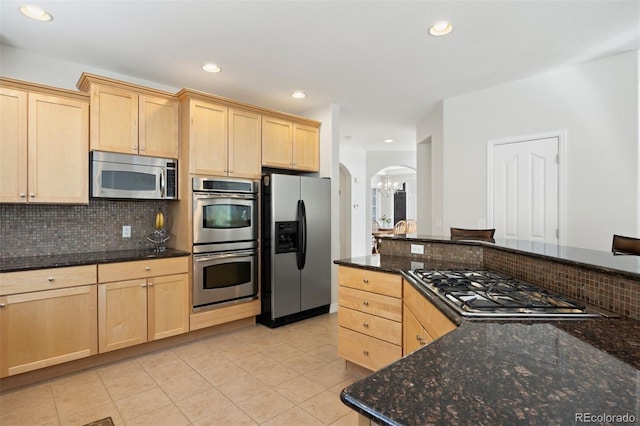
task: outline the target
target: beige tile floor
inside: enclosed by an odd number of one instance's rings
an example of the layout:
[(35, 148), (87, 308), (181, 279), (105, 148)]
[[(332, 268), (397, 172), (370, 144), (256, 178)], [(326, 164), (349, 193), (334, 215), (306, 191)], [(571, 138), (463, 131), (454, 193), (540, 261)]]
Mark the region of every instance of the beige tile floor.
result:
[(38, 384), (0, 395), (0, 425), (80, 425), (110, 416), (116, 425), (152, 425), (156, 426), (205, 425), (301, 425), (358, 425), (357, 415), (339, 400), (339, 392), (358, 378), (345, 371), (344, 361), (337, 356), (337, 314), (328, 314), (271, 330), (261, 325), (215, 336)]

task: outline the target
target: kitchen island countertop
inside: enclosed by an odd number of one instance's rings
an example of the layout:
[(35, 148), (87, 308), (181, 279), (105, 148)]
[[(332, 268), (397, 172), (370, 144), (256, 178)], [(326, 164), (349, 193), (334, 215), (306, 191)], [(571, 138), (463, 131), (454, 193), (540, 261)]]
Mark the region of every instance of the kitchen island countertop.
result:
[[(438, 304), (439, 308), (459, 326), (456, 330), (345, 388), (340, 395), (346, 405), (381, 425), (454, 424), (568, 424), (595, 416), (627, 416), (604, 418), (604, 424), (639, 418), (640, 336), (640, 321), (624, 318), (587, 320), (527, 321), (499, 321), (462, 319), (444, 305)], [(412, 260), (402, 257), (373, 255), (334, 261), (341, 265), (394, 273), (412, 268)], [(437, 299), (414, 285), (424, 296), (437, 303)], [(430, 260), (424, 267), (435, 267)]]

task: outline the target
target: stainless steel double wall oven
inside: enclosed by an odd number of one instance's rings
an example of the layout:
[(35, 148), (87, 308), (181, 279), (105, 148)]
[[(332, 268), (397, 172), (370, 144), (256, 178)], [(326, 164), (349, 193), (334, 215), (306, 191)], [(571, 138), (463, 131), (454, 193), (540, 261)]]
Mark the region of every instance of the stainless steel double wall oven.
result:
[(195, 310), (240, 302), (257, 298), (258, 286), (258, 183), (250, 180), (223, 178), (211, 178), (193, 177), (192, 182), (193, 226), (193, 303)]

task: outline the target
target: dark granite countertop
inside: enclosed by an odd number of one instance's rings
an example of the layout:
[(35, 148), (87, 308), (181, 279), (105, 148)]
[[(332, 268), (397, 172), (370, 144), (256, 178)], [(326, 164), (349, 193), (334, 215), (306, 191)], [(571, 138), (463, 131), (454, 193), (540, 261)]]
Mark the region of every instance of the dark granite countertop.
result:
[[(640, 321), (624, 318), (587, 320), (541, 321), (475, 321), (462, 318), (433, 295), (409, 280), (415, 287), (460, 327), (441, 338), (344, 389), (340, 397), (345, 404), (378, 423), (387, 425), (458, 424), (575, 424), (577, 415), (630, 415), (640, 418), (638, 410), (640, 363)], [(414, 268), (415, 260), (400, 257), (372, 255), (357, 258), (337, 260), (336, 264), (395, 273)], [(456, 265), (425, 261), (424, 267), (450, 267)]]
[(160, 258), (164, 258), (188, 256), (189, 252), (174, 249), (170, 249), (160, 252), (156, 252), (150, 249), (144, 249), (138, 250), (135, 249), (131, 250), (123, 250), (77, 253), (27, 257), (5, 258), (0, 258), (0, 272), (11, 272), (51, 268), (65, 267), (118, 262)]
[(493, 241), (471, 240), (453, 240), (449, 237), (408, 234), (393, 235), (380, 235), (381, 239), (392, 239), (426, 243), (447, 243), (467, 245), (477, 245), (520, 254), (525, 254), (535, 257), (549, 259), (560, 263), (582, 267), (586, 269), (618, 275), (640, 281), (640, 256), (626, 255), (615, 255), (609, 252), (572, 247), (521, 240), (497, 240)]
[[(537, 424), (544, 425), (576, 423), (577, 415), (634, 416), (636, 422), (640, 415), (638, 408), (638, 366), (630, 365), (563, 330), (563, 323), (482, 322), (465, 321), (459, 328), (396, 362), (349, 386), (342, 391), (341, 398), (345, 404), (382, 425), (469, 424)], [(578, 328), (598, 327), (594, 322), (606, 323), (619, 320), (599, 320), (595, 321), (573, 321), (580, 324)], [(635, 342), (637, 346), (638, 330), (637, 325), (630, 325), (635, 332)], [(618, 331), (627, 324), (619, 324), (614, 328)], [(597, 423), (623, 423), (607, 420)]]

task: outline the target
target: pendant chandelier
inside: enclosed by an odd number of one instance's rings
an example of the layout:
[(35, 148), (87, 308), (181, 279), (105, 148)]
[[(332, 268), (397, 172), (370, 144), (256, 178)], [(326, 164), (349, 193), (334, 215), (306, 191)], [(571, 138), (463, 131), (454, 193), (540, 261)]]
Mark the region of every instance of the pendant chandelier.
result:
[(377, 188), (379, 192), (387, 198), (391, 195), (396, 193), (400, 189), (400, 185), (396, 182), (392, 182), (387, 170), (384, 175), (382, 181), (378, 183)]

